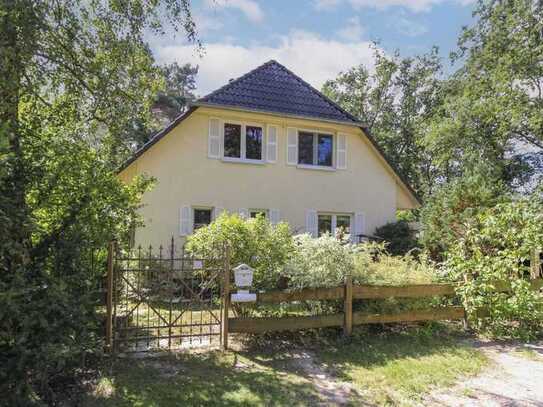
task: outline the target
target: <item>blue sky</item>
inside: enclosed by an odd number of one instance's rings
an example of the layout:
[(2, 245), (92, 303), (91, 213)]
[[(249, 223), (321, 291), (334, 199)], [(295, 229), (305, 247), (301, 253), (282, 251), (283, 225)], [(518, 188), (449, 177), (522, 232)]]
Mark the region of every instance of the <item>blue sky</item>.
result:
[(226, 83), (229, 79), (237, 77), (270, 59), (276, 59), (319, 89), (326, 80), (355, 65), (364, 64), (371, 68), (372, 54), (371, 41), (378, 41), (380, 46), (386, 53), (399, 49), (403, 56), (427, 52), (433, 44), (439, 46), (441, 54), (445, 59), (454, 48), (462, 26), (472, 24), (473, 0), (278, 0), (270, 1), (248, 0), (193, 0), (192, 10), (205, 51), (203, 57), (197, 54), (193, 45), (187, 44), (182, 36), (155, 38), (150, 41), (154, 53), (159, 62), (190, 62), (200, 67), (197, 83), (197, 94), (203, 95)]

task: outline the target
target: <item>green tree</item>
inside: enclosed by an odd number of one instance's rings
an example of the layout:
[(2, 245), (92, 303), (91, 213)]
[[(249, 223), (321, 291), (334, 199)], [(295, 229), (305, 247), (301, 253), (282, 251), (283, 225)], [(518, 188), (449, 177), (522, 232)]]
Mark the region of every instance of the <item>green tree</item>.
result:
[(46, 402), (53, 405), (62, 377), (72, 377), (86, 354), (97, 349), (95, 304), (89, 293), (98, 280), (87, 260), (87, 252), (93, 245), (102, 246), (111, 238), (122, 236), (128, 224), (134, 220), (139, 197), (149, 184), (148, 180), (138, 179), (130, 186), (124, 186), (116, 177), (115, 170), (131, 150), (128, 127), (136, 116), (146, 123), (149, 119), (150, 106), (162, 85), (161, 75), (144, 40), (144, 34), (150, 31), (161, 32), (165, 24), (184, 31), (192, 41), (196, 39), (188, 0), (138, 1), (58, 1), (0, 0), (0, 231), (2, 235), (0, 242), (0, 388), (3, 400), (12, 405)]
[(158, 66), (158, 72), (164, 79), (164, 86), (156, 95), (150, 107), (151, 111), (151, 120), (149, 121), (136, 117), (128, 125), (125, 132), (125, 138), (131, 142), (130, 145), (135, 149), (140, 147), (150, 140), (155, 133), (163, 128), (177, 117), (181, 113), (188, 108), (189, 103), (196, 98), (194, 92), (196, 88), (195, 80), (199, 67), (188, 64), (180, 65), (175, 62), (171, 64)]
[(530, 181), (531, 172), (539, 169), (540, 160), (534, 160), (534, 152), (541, 153), (543, 146), (543, 64), (543, 7), (540, 1), (527, 0), (493, 1), (483, 0), (478, 3), (474, 15), (477, 19), (473, 26), (464, 29), (459, 39), (459, 50), (452, 55), (452, 61), (461, 65), (460, 69), (446, 82), (443, 103), (439, 106), (432, 122), (428, 125), (424, 143), (434, 158), (434, 164), (450, 177), (459, 176), (484, 162), (496, 176), (511, 186), (518, 186)]
[(465, 237), (467, 225), (472, 218), (485, 209), (494, 206), (506, 198), (507, 189), (501, 181), (495, 178), (483, 167), (461, 177), (456, 178), (440, 186), (426, 202), (421, 211), (422, 234), (421, 243), (429, 252), (433, 259), (442, 261), (447, 252), (457, 240)]
[(169, 121), (173, 121), (195, 98), (194, 92), (196, 88), (195, 78), (198, 72), (198, 66), (193, 66), (189, 64), (180, 65), (175, 62), (168, 65), (164, 65), (160, 68), (165, 78), (165, 86), (164, 90), (158, 93), (157, 98), (152, 109), (159, 109), (162, 113)]
[(437, 48), (433, 48), (428, 54), (416, 57), (402, 58), (397, 52), (391, 56), (387, 55), (376, 49), (374, 53), (375, 69), (374, 73), (362, 65), (341, 74), (334, 80), (326, 82), (322, 89), (325, 94), (363, 122), (390, 159), (416, 190), (421, 193), (429, 192), (434, 184), (438, 175), (433, 168), (431, 157), (427, 153), (422, 142), (424, 124), (433, 116), (435, 107), (439, 105), (442, 96), (439, 75), (442, 68)]

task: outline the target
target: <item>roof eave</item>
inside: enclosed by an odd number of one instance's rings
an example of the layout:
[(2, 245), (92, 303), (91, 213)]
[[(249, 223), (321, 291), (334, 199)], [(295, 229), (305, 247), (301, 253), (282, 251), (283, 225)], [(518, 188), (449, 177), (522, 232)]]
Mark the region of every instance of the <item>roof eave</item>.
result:
[(377, 142), (367, 127), (363, 126), (359, 126), (362, 131), (366, 136), (375, 149), (376, 149), (388, 165), (396, 176), (400, 182), (405, 188), (409, 194), (418, 205), (422, 207), (422, 200), (418, 194), (410, 184), (405, 177), (397, 167), (388, 157), (384, 151)]
[(362, 127), (365, 125), (361, 122), (356, 121), (345, 121), (323, 118), (313, 116), (290, 114), (281, 112), (277, 112), (264, 109), (248, 108), (243, 106), (231, 105), (227, 105), (215, 103), (197, 101), (192, 103), (192, 106), (203, 107), (216, 108), (228, 110), (245, 112), (254, 113), (261, 113), (279, 117), (286, 117), (296, 119), (309, 120), (313, 121), (326, 122), (336, 124), (346, 125), (356, 127)]
[(143, 146), (136, 150), (132, 156), (121, 165), (117, 171), (117, 175), (125, 169), (156, 143), (170, 132), (180, 123), (190, 116), (198, 107), (196, 106), (190, 106), (189, 109), (182, 113), (175, 119), (170, 123), (163, 129), (157, 133), (147, 142)]

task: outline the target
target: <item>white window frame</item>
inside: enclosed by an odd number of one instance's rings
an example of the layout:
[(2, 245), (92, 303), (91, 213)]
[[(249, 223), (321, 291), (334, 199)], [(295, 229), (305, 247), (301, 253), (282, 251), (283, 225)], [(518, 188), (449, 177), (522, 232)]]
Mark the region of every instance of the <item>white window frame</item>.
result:
[[(335, 132), (315, 129), (311, 129), (297, 128), (297, 137), (296, 142), (298, 147), (297, 152), (296, 160), (298, 168), (309, 169), (315, 169), (332, 171), (336, 170), (336, 163), (337, 161), (336, 156), (337, 140), (337, 136)], [(328, 166), (315, 164), (301, 164), (299, 161), (299, 151), (300, 153), (299, 142), (300, 132), (309, 133), (313, 134), (313, 162), (316, 163), (318, 162), (318, 135), (327, 135), (332, 136), (332, 165)]]
[(319, 233), (319, 229), (318, 224), (319, 220), (319, 216), (323, 215), (324, 216), (331, 216), (331, 235), (335, 237), (337, 228), (337, 216), (349, 216), (349, 233), (352, 234), (354, 225), (354, 213), (332, 212), (327, 212), (317, 211), (317, 233)]
[[(267, 134), (266, 127), (263, 123), (250, 122), (222, 119), (222, 131), (221, 150), (222, 160), (226, 162), (248, 163), (255, 164), (265, 164), (266, 160), (266, 150)], [(240, 135), (241, 139), (240, 146), (240, 157), (229, 157), (225, 156), (225, 133), (224, 129), (227, 124), (239, 125), (241, 128), (241, 133)], [(246, 158), (246, 126), (257, 127), (262, 129), (261, 159), (250, 159)]]

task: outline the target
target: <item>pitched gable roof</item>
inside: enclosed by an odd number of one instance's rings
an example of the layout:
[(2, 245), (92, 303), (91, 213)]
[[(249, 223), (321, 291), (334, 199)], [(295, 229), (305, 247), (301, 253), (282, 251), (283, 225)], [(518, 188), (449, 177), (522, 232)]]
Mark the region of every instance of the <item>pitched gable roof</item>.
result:
[(311, 119), (338, 122), (353, 125), (361, 129), (370, 142), (418, 203), (422, 200), (401, 172), (388, 157), (371, 134), (368, 128), (353, 116), (302, 79), (274, 60), (271, 60), (260, 66), (191, 104), (190, 108), (181, 114), (164, 129), (156, 134), (119, 168), (118, 172), (122, 171), (189, 116), (200, 106), (213, 106), (280, 114)]
[(228, 84), (196, 101), (194, 105), (210, 105), (225, 106), (250, 110), (276, 113), (355, 124), (359, 124), (358, 120), (299, 77), (278, 62), (271, 60), (235, 80), (231, 80)]

